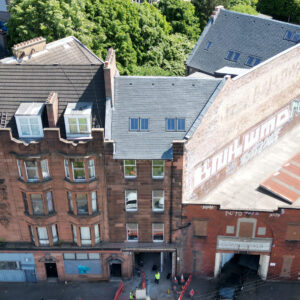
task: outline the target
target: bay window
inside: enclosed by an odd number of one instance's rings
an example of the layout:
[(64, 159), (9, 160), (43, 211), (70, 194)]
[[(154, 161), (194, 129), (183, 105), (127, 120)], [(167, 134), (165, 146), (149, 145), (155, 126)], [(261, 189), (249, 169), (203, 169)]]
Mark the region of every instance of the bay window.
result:
[(52, 192), (50, 191), (46, 191), (48, 192), (40, 193), (29, 193), (21, 192), (24, 204), (25, 212), (29, 214), (29, 215), (38, 216), (42, 216), (54, 213), (54, 208)]
[[(38, 226), (32, 226), (34, 225), (29, 226), (30, 235), (32, 240), (35, 244), (37, 246), (51, 246), (56, 243), (58, 242), (58, 235), (57, 226), (58, 225), (54, 224), (53, 225), (40, 227)], [(37, 240), (35, 240), (35, 235), (37, 238)]]
[(97, 193), (96, 191), (91, 191), (93, 192), (87, 193), (67, 192), (67, 198), (69, 210), (70, 213), (73, 213), (77, 215), (91, 215), (98, 212)]
[(87, 194), (83, 193), (77, 193), (76, 196), (77, 211), (78, 215), (88, 215), (89, 213), (88, 209), (88, 205)]
[(91, 239), (90, 228), (88, 227), (80, 227), (80, 231), (81, 243), (83, 245), (90, 245), (92, 244)]
[(75, 182), (76, 181), (84, 181), (85, 179), (85, 171), (84, 162), (82, 161), (72, 161), (73, 177)]
[(38, 171), (37, 162), (35, 161), (24, 161), (25, 168), (26, 172), (27, 180), (30, 181), (37, 181), (39, 180)]
[(33, 215), (44, 215), (45, 213), (43, 202), (42, 195), (40, 194), (31, 194), (30, 197), (31, 197), (31, 201), (33, 213)]
[(38, 236), (39, 240), (39, 244), (42, 245), (49, 245), (49, 240), (48, 236), (47, 227), (37, 227)]
[[(21, 160), (17, 159), (17, 166), (20, 180), (24, 180), (30, 182), (36, 182), (46, 180), (50, 178), (50, 174), (48, 164), (48, 159), (36, 160)], [(21, 166), (21, 162), (24, 163), (25, 174), (24, 175)]]

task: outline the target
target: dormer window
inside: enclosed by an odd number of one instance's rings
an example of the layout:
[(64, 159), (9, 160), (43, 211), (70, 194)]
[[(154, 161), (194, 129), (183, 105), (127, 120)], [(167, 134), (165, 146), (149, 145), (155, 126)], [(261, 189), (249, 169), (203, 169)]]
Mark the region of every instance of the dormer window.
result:
[(44, 103), (34, 103), (21, 103), (15, 115), (18, 132), (20, 138), (30, 139), (35, 138), (43, 138), (43, 129), (41, 116), (44, 107)]
[(85, 103), (87, 102), (82, 103), (69, 103), (64, 114), (66, 133), (68, 139), (76, 139), (91, 138), (91, 123), (92, 107), (92, 103)]

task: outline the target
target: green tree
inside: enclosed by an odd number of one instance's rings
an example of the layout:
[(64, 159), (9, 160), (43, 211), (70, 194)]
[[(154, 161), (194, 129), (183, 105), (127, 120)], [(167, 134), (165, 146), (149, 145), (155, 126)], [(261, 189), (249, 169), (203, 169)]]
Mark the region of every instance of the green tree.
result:
[(267, 0), (259, 0), (257, 6), (258, 11), (262, 13), (270, 15), (277, 19), (287, 22), (291, 22), (295, 23), (300, 24), (300, 0), (275, 0), (271, 1)]
[(199, 20), (196, 16), (195, 12), (195, 8), (193, 4), (189, 2), (182, 0), (159, 0), (158, 7), (164, 16), (166, 16), (167, 21), (171, 24), (173, 33), (180, 33), (185, 35), (194, 40), (198, 39), (200, 32), (200, 25)]
[(40, 36), (46, 37), (48, 42), (62, 38), (69, 35), (73, 35), (79, 38), (84, 44), (90, 44), (91, 40), (89, 33), (92, 25), (85, 17), (84, 6), (80, 0), (67, 0), (63, 1), (55, 0), (48, 1), (38, 0), (15, 0), (11, 2), (9, 9), (11, 16), (8, 22), (8, 40), (10, 46), (17, 43)]
[(252, 7), (254, 6), (243, 4), (238, 4), (234, 6), (230, 8), (230, 9), (234, 11), (243, 13), (253, 15), (257, 15), (258, 13), (255, 8)]

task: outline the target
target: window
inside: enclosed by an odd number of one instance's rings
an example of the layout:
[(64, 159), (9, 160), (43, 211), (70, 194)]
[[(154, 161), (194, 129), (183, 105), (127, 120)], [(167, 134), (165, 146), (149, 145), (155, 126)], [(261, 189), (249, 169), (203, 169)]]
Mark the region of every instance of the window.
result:
[(177, 119), (177, 130), (180, 131), (185, 131), (185, 119), (181, 118), (179, 119)]
[(64, 253), (64, 260), (76, 260), (74, 259), (81, 260), (88, 260), (86, 259), (93, 260), (100, 259), (100, 254), (98, 253), (75, 253)]
[(152, 224), (152, 232), (153, 242), (163, 242), (164, 240), (164, 224)]
[(86, 253), (76, 253), (76, 259), (79, 260), (87, 260), (88, 258), (88, 254)]
[(23, 179), (21, 168), (20, 162), (21, 161), (17, 160), (17, 165), (19, 177), (21, 179)]
[(227, 55), (226, 59), (234, 62), (238, 62), (237, 61), (240, 56), (240, 53), (235, 51), (230, 50)]
[(125, 178), (136, 178), (137, 174), (136, 160), (124, 160), (124, 174)]
[(69, 179), (70, 178), (69, 169), (69, 164), (68, 160), (65, 159), (64, 162), (65, 173), (65, 177)]
[(202, 237), (206, 237), (207, 235), (207, 227), (208, 221), (206, 220), (194, 220), (193, 222), (193, 226), (194, 236)]
[(94, 226), (95, 241), (95, 243), (99, 243), (100, 241), (100, 236), (99, 225), (97, 224), (95, 225)]
[(300, 224), (288, 224), (287, 227), (286, 236), (286, 240), (291, 241), (300, 241)]
[(70, 192), (68, 192), (67, 195), (69, 206), (69, 211), (73, 213), (74, 211), (73, 202), (72, 197), (72, 193)]
[(38, 173), (37, 162), (35, 161), (25, 161), (24, 163), (26, 171), (27, 179), (29, 181), (38, 181), (39, 179)]
[(95, 178), (95, 167), (94, 160), (92, 159), (90, 160), (88, 160), (88, 164), (89, 176), (90, 179)]
[(42, 175), (43, 179), (46, 179), (50, 177), (48, 165), (48, 161), (47, 159), (43, 159), (42, 161), (41, 159), (41, 167)]
[(240, 237), (251, 238), (253, 237), (253, 233), (255, 224), (252, 222), (240, 222), (238, 230), (238, 236)]
[(77, 233), (76, 226), (72, 225), (73, 239), (75, 244), (76, 242), (77, 244), (78, 239), (77, 241)]
[(15, 270), (20, 269), (20, 265), (19, 262), (15, 261), (0, 261), (0, 270)]
[(164, 161), (162, 160), (153, 160), (152, 163), (152, 177), (155, 178), (164, 178)]
[(92, 260), (100, 259), (100, 254), (98, 253), (89, 253), (89, 259)]
[(130, 118), (130, 131), (138, 131), (139, 129), (139, 118)]
[(185, 131), (185, 119), (183, 118), (167, 118), (166, 121), (166, 130), (169, 131)]
[(21, 137), (41, 137), (43, 136), (42, 127), (40, 119), (40, 117), (19, 117), (15, 120), (17, 120), (17, 125), (20, 138)]
[(39, 244), (42, 245), (49, 245), (49, 241), (48, 237), (47, 228), (45, 227), (37, 227), (38, 236), (39, 240)]
[(147, 118), (141, 118), (140, 121), (140, 130), (143, 131), (147, 131), (149, 128), (149, 119)]
[(88, 206), (87, 195), (84, 193), (77, 193), (76, 196), (77, 211), (78, 215), (88, 215)]
[(85, 134), (89, 133), (88, 128), (88, 121), (86, 118), (78, 117), (71, 117), (69, 118), (68, 119), (68, 130), (67, 128), (68, 133), (75, 135), (80, 134)]
[(261, 59), (251, 56), (249, 56), (245, 64), (252, 67), (253, 66), (254, 66), (258, 65), (261, 61)]
[(72, 164), (73, 171), (73, 175), (74, 181), (81, 181), (85, 180), (85, 173), (84, 162), (82, 161), (73, 161)]
[(52, 225), (51, 228), (52, 233), (53, 243), (57, 243), (58, 242), (57, 227), (56, 225)]
[(24, 205), (24, 209), (25, 213), (28, 213), (28, 205), (26, 193), (22, 192), (22, 196)]
[(31, 239), (34, 243), (35, 241), (34, 230), (32, 226), (29, 226)]
[(300, 32), (293, 32), (288, 30), (288, 32), (287, 30), (284, 36), (284, 39), (290, 41), (297, 43), (300, 41)]
[(163, 211), (164, 209), (164, 191), (162, 190), (156, 190), (152, 191), (152, 207), (153, 211)]
[(92, 212), (97, 212), (98, 208), (97, 207), (97, 194), (96, 192), (92, 192), (91, 194), (92, 208)]
[(127, 231), (127, 240), (130, 241), (138, 241), (138, 224), (128, 224), (126, 225)]
[(45, 212), (44, 211), (42, 195), (40, 194), (31, 194), (31, 200), (33, 212), (34, 215), (44, 215)]
[(212, 43), (211, 41), (208, 41), (204, 50), (208, 50), (210, 47)]
[(63, 254), (64, 256), (64, 260), (75, 260), (75, 253), (65, 253)]
[(125, 205), (126, 211), (137, 211), (137, 191), (135, 190), (126, 190), (125, 193)]
[(91, 245), (91, 241), (90, 228), (88, 227), (80, 227), (81, 243), (83, 245)]
[(48, 213), (52, 213), (54, 211), (53, 204), (52, 192), (46, 192), (46, 197), (48, 209)]
[(176, 123), (175, 125), (176, 121), (175, 123), (176, 119), (174, 118), (168, 118), (167, 121), (167, 131), (175, 131), (176, 129), (175, 127)]

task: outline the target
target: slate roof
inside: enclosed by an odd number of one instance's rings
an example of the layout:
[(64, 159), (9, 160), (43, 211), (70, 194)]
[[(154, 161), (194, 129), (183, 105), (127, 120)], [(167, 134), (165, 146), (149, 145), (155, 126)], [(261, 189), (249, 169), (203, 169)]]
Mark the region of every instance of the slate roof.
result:
[[(120, 76), (115, 78), (115, 92), (114, 107), (112, 111), (112, 118), (111, 137), (115, 144), (115, 148), (114, 159), (172, 159), (173, 155), (172, 150), (172, 140), (183, 140), (187, 130), (192, 126), (199, 113), (208, 102), (221, 81), (218, 79), (207, 79), (183, 77), (148, 77)], [(134, 117), (149, 118), (149, 131), (143, 132), (137, 132), (129, 131), (129, 118)], [(175, 118), (173, 117), (185, 118), (186, 126), (186, 132), (171, 132), (166, 131), (166, 118)]]
[[(300, 26), (282, 22), (221, 9), (215, 20), (211, 18), (201, 35), (186, 63), (188, 67), (191, 67), (205, 73), (212, 74), (217, 70), (226, 66), (238, 68), (251, 68), (245, 64), (249, 55), (259, 58), (263, 61), (295, 45), (295, 42), (289, 41), (284, 39), (287, 30), (300, 33)], [(229, 50), (237, 51), (241, 53), (237, 62), (233, 62), (225, 59)], [(208, 50), (204, 50), (209, 40), (211, 44)]]
[(93, 108), (92, 112), (93, 118), (93, 122), (92, 127), (99, 127), (104, 128), (105, 106), (105, 94), (103, 70), (103, 65), (67, 65), (62, 66), (50, 65), (26, 65), (0, 64), (0, 116), (4, 115), (7, 121), (3, 127), (8, 127), (12, 128), (13, 136), (18, 137), (14, 115), (21, 102), (46, 102), (50, 92), (57, 92), (59, 99), (59, 118), (58, 125), (62, 130), (62, 136), (65, 136), (63, 113), (68, 103), (79, 102), (93, 102)]
[(27, 64), (46, 65), (52, 64), (71, 65), (78, 64), (76, 65), (93, 64), (103, 64), (103, 61), (99, 58), (90, 50), (79, 41), (79, 40), (72, 36), (70, 36), (54, 42), (52, 42), (47, 44), (45, 50), (36, 53), (29, 57), (28, 56), (23, 59), (19, 60), (12, 56), (4, 59), (0, 61), (0, 63), (11, 64)]

